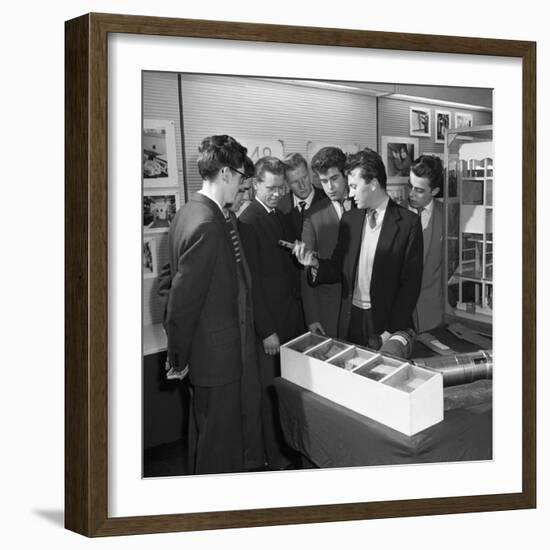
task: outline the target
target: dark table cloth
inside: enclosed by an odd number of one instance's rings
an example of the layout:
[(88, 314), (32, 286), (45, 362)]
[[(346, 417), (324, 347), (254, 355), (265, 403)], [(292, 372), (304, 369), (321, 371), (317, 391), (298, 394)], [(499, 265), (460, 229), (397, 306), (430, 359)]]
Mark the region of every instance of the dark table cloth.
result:
[(492, 384), (490, 380), (482, 380), (466, 385), (444, 388), (444, 421), (413, 436), (407, 436), (300, 387), (279, 377), (275, 382), (283, 431), (288, 444), (300, 452), (316, 466), (320, 468), (423, 463), (492, 459)]

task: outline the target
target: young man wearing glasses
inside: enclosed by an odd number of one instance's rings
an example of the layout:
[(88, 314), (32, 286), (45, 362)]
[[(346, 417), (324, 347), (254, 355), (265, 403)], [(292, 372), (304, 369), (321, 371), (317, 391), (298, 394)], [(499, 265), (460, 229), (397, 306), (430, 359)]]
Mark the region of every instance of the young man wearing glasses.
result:
[(262, 157), (255, 164), (254, 198), (239, 218), (246, 256), (249, 262), (252, 276), (255, 327), (258, 340), (258, 352), (262, 385), (262, 418), (267, 462), (270, 469), (281, 469), (292, 465), (293, 455), (284, 442), (279, 421), (273, 379), (280, 375), (279, 346), (304, 331), (304, 327), (300, 326), (301, 314), (294, 263), (291, 254), (278, 244), (278, 240), (290, 240), (292, 232), (285, 217), (280, 213), (277, 207), (285, 191), (285, 165), (276, 157)]
[(260, 420), (260, 388), (255, 355), (250, 276), (237, 231), (235, 216), (229, 209), (235, 199), (243, 178), (247, 150), (229, 135), (214, 135), (204, 139), (199, 146), (198, 169), (203, 181), (202, 188), (177, 213), (171, 225), (168, 237), (170, 282), (161, 281), (159, 285), (168, 290), (165, 324), (168, 342), (168, 378), (183, 378), (188, 371), (190, 398), (188, 446), (190, 471), (194, 474), (236, 472), (261, 467), (264, 461)]

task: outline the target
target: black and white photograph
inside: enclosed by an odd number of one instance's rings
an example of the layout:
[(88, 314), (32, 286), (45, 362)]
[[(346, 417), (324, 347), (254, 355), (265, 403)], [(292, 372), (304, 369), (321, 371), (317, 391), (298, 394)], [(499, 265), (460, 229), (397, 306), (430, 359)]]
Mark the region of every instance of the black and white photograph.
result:
[(419, 147), (419, 142), (418, 138), (401, 137), (381, 136), (381, 156), (386, 168), (388, 181), (390, 183), (407, 183), (409, 178), (410, 170), (413, 161), (418, 153)]
[(473, 118), (471, 113), (459, 112), (455, 112), (455, 119), (454, 128), (457, 129), (472, 127), (473, 123)]
[(174, 121), (146, 119), (143, 122), (142, 148), (143, 152), (143, 181), (145, 186), (150, 187), (169, 187), (177, 184), (177, 172)]
[(426, 137), (431, 137), (431, 109), (416, 106), (414, 107), (410, 107), (409, 112), (409, 132), (411, 136)]
[[(178, 196), (187, 198), (178, 205), (175, 195), (144, 195), (143, 229), (169, 232), (144, 254), (144, 278), (151, 277), (151, 258), (158, 254), (158, 277), (143, 287), (143, 331), (150, 344), (143, 359), (143, 476), (147, 478), (234, 473), (242, 475), (284, 471), (493, 460), (492, 208), (487, 189), (493, 185), (492, 89), (470, 91), (466, 88), (408, 86), (405, 101), (398, 84), (304, 81), (190, 73), (143, 72), (143, 117), (172, 113), (178, 142)], [(448, 123), (454, 104), (485, 130), (455, 139), (439, 129)], [(458, 191), (450, 193), (445, 167), (452, 156)], [(430, 110), (438, 112), (437, 132), (430, 136)], [(168, 86), (173, 88), (173, 101), (160, 104)], [(229, 108), (228, 98), (239, 95), (239, 108)], [(429, 102), (429, 107), (419, 109), (415, 104)]]
[(144, 195), (143, 200), (143, 228), (145, 233), (160, 233), (167, 232), (179, 206), (179, 195), (178, 192), (170, 194), (158, 194)]
[(149, 237), (144, 239), (143, 244), (143, 278), (148, 279), (155, 278), (158, 274), (158, 259), (157, 254), (156, 239), (153, 237)]
[(450, 128), (451, 122), (451, 115), (450, 111), (445, 111), (435, 110), (435, 127), (436, 131), (435, 142), (438, 143), (444, 143), (445, 139), (445, 130)]

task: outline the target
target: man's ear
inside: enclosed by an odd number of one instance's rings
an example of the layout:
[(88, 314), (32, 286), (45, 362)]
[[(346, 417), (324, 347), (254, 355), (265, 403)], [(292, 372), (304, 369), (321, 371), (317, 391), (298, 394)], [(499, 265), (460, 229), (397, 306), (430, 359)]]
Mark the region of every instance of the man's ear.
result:
[(436, 197), (439, 193), (441, 188), (437, 187), (433, 189), (432, 188), (431, 193), (432, 197)]
[(369, 185), (371, 185), (373, 190), (376, 189), (377, 186), (379, 186), (379, 183), (377, 178), (372, 178), (369, 183)]

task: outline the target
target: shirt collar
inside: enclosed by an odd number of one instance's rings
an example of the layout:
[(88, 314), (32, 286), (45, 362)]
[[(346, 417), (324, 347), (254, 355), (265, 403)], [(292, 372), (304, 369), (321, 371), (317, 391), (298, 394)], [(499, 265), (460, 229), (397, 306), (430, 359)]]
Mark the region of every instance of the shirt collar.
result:
[(315, 191), (312, 185), (312, 189), (309, 195), (305, 199), (301, 199), (297, 197), (294, 193), (292, 193), (293, 199), (294, 207), (300, 208), (299, 203), (303, 201), (307, 202), (306, 203), (305, 210), (309, 209), (312, 203), (314, 196)]
[(266, 205), (257, 197), (255, 197), (255, 200), (268, 212), (266, 213), (271, 213), (274, 209), (275, 208), (271, 208)]
[(217, 205), (224, 216), (225, 216), (225, 211), (222, 205), (212, 196), (202, 189), (197, 192), (211, 200)]

